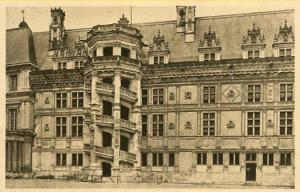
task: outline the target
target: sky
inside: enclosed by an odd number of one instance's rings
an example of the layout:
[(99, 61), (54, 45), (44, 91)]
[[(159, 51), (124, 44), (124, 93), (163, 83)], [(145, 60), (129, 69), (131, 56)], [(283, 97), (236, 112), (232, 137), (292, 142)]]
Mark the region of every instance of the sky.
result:
[[(92, 6), (85, 4), (84, 7), (77, 4), (69, 6), (60, 6), (66, 12), (65, 25), (65, 29), (88, 28), (98, 24), (107, 24), (117, 22), (123, 13), (130, 21), (130, 4), (119, 6), (112, 6), (97, 4)], [(257, 3), (230, 3), (231, 1), (220, 3), (201, 3), (201, 1), (196, 6), (196, 17), (201, 17), (219, 15), (236, 14), (241, 13), (256, 12), (289, 9), (294, 9), (294, 4), (292, 3), (277, 4), (273, 1), (269, 1)], [(25, 19), (32, 31), (36, 32), (49, 30), (50, 18), (50, 7), (40, 6), (23, 7), (19, 5), (11, 5), (6, 8), (6, 28), (8, 29), (17, 27), (22, 20), (22, 15), (21, 11), (24, 10), (25, 14)], [(136, 5), (132, 6), (132, 17), (133, 23), (138, 23), (160, 21), (176, 20), (176, 4), (162, 4), (161, 6), (150, 4), (152, 5)]]

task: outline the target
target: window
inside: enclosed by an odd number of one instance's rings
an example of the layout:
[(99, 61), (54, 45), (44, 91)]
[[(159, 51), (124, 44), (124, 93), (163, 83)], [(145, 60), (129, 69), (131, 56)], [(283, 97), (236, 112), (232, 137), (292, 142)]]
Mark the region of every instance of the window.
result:
[(163, 166), (163, 154), (161, 153), (153, 153), (152, 156), (153, 157), (152, 159), (153, 161), (152, 160), (153, 166)]
[(82, 108), (83, 106), (83, 92), (72, 92), (72, 107), (75, 108)]
[(274, 154), (272, 153), (263, 153), (263, 165), (268, 166), (272, 166), (273, 164)]
[(290, 49), (286, 49), (286, 56), (292, 56), (292, 50)]
[(164, 56), (160, 56), (159, 59), (159, 64), (164, 64)]
[(209, 54), (204, 54), (204, 61), (209, 61)]
[(93, 52), (93, 57), (97, 57), (97, 49), (94, 49)]
[(215, 60), (215, 53), (211, 53), (210, 56), (210, 60), (213, 61)]
[(256, 161), (256, 154), (254, 153), (246, 153), (246, 161)]
[(248, 59), (259, 58), (259, 54), (260, 54), (259, 50), (254, 50), (256, 51), (248, 51)]
[(208, 136), (216, 135), (215, 134), (215, 113), (203, 113), (203, 135)]
[(83, 135), (83, 117), (81, 116), (74, 116), (76, 117), (72, 117), (72, 137), (82, 137)]
[(259, 58), (259, 51), (255, 51), (254, 54), (254, 58)]
[(292, 56), (292, 49), (279, 49), (279, 57), (283, 57)]
[(285, 55), (285, 49), (280, 49), (279, 52), (279, 57), (284, 57)]
[(153, 89), (153, 105), (157, 105), (164, 104), (164, 90), (162, 89)]
[(56, 166), (66, 166), (66, 153), (57, 153), (56, 156)]
[(215, 87), (213, 86), (207, 86), (203, 87), (203, 103), (215, 103)]
[(291, 153), (280, 153), (280, 165), (287, 166), (291, 165)]
[[(58, 18), (57, 20), (57, 16), (54, 16), (53, 19), (53, 23), (56, 24), (57, 24)], [(54, 29), (55, 31), (56, 33), (56, 29)]]
[(261, 100), (261, 86), (259, 85), (248, 85), (248, 102), (260, 102)]
[(66, 137), (66, 117), (56, 117), (56, 137)]
[(239, 153), (229, 153), (229, 165), (239, 165), (240, 163)]
[(142, 115), (142, 136), (147, 136), (147, 115)]
[(121, 105), (121, 110), (120, 108), (121, 112), (121, 117), (120, 115), (121, 119), (128, 120), (129, 120), (130, 109), (127, 107), (123, 105)]
[(293, 99), (293, 84), (280, 84), (280, 101), (292, 101)]
[(289, 112), (280, 112), (280, 135), (292, 135), (293, 125), (293, 112), (291, 111), (287, 111)]
[(163, 136), (164, 134), (164, 118), (162, 114), (155, 114), (157, 115), (153, 115), (153, 136)]
[(260, 135), (260, 112), (248, 112), (247, 121), (248, 125), (247, 123), (247, 135)]
[(72, 166), (82, 166), (83, 164), (83, 154), (81, 153), (73, 153), (72, 156)]
[(121, 79), (121, 87), (128, 89), (130, 88), (130, 80), (128, 79)]
[(121, 47), (121, 56), (129, 58), (130, 56), (130, 49)]
[(11, 75), (9, 78), (9, 91), (17, 91), (17, 75)]
[(158, 64), (159, 62), (159, 58), (160, 57), (156, 56), (154, 58), (154, 64)]
[(173, 153), (169, 153), (169, 164), (167, 164), (171, 167), (175, 166), (175, 154)]
[(17, 128), (17, 109), (13, 108), (15, 109), (8, 109), (8, 129), (11, 130), (16, 130)]
[(103, 100), (103, 115), (113, 116), (112, 115), (112, 103), (108, 101)]
[(67, 106), (67, 93), (57, 93), (56, 96), (56, 107), (59, 108), (66, 108)]
[(107, 78), (103, 78), (103, 83), (109, 84), (113, 84), (113, 81), (111, 77), (105, 77)]
[(113, 54), (113, 47), (111, 46), (109, 47), (104, 47), (103, 50), (103, 56), (112, 56)]
[(213, 153), (213, 165), (223, 165), (223, 153)]
[(79, 69), (83, 68), (83, 61), (75, 61), (75, 69)]
[(200, 165), (206, 165), (207, 163), (207, 153), (197, 153), (197, 164)]
[(67, 67), (67, 66), (66, 62), (63, 62), (62, 64), (62, 68), (64, 71)]
[(148, 90), (146, 89), (142, 89), (142, 105), (147, 105), (148, 103)]
[(147, 153), (141, 153), (141, 166), (143, 166), (143, 167), (147, 166)]
[(212, 53), (208, 54), (210, 53), (205, 53), (204, 56), (204, 61), (214, 61), (215, 59), (215, 53)]

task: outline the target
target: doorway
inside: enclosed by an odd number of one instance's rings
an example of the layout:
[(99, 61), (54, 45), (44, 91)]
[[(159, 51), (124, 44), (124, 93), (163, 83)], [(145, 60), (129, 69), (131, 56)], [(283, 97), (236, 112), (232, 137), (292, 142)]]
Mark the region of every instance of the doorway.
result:
[(256, 163), (246, 163), (246, 181), (256, 181)]
[(105, 177), (110, 177), (111, 175), (111, 165), (109, 163), (103, 162), (102, 163), (102, 176)]

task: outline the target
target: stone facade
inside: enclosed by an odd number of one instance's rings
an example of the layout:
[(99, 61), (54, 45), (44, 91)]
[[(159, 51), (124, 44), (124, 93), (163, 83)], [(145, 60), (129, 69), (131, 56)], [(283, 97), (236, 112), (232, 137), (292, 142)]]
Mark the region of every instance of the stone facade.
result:
[[(34, 106), (34, 114), (24, 121), (34, 121), (35, 135), (32, 153), (32, 170), (36, 176), (51, 175), (56, 177), (75, 176), (85, 179), (90, 178), (104, 182), (169, 182), (223, 184), (245, 184), (293, 186), (294, 180), (294, 47), (293, 22), (293, 10), (200, 18), (195, 18), (195, 7), (178, 6), (177, 11), (177, 21), (139, 24), (130, 24), (124, 14), (117, 23), (105, 25), (97, 25), (89, 29), (69, 31), (64, 28), (65, 14), (62, 9), (51, 9), (51, 18), (50, 31), (34, 34), (37, 68), (32, 68), (26, 79), (32, 102), (30, 106)], [(243, 25), (237, 25), (241, 20), (245, 21)], [(229, 28), (233, 25), (238, 29)]]

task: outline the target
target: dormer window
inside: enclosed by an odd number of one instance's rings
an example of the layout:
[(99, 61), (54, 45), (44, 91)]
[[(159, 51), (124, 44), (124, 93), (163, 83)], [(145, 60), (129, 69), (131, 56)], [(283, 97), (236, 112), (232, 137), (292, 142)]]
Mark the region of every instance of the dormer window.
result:
[(200, 43), (198, 48), (199, 56), (199, 61), (211, 61), (220, 60), (220, 54), (222, 49), (220, 45), (220, 40), (216, 37), (216, 33), (211, 31), (211, 27), (209, 25), (209, 31), (204, 33), (204, 38), (200, 40)]
[(280, 26), (278, 34), (275, 34), (273, 46), (274, 57), (283, 57), (294, 56), (294, 37), (291, 25), (289, 28), (287, 25), (287, 20), (285, 20), (285, 24), (284, 27), (282, 27)]
[(112, 56), (113, 54), (113, 47), (111, 46), (107, 47), (104, 47), (103, 50), (103, 56)]
[(266, 46), (265, 41), (264, 35), (261, 35), (261, 31), (260, 28), (255, 26), (255, 23), (253, 23), (253, 25), (252, 29), (248, 29), (247, 34), (247, 36), (244, 36), (243, 39), (241, 48), (242, 48), (243, 55), (243, 59), (250, 59), (263, 58), (265, 57), (265, 53), (264, 50)]
[(66, 62), (61, 63), (60, 61), (57, 66), (58, 71), (59, 70), (63, 70), (67, 68), (67, 66)]
[(165, 64), (169, 63), (169, 57), (170, 51), (169, 46), (167, 41), (165, 41), (164, 36), (160, 34), (160, 32), (159, 30), (157, 36), (155, 36), (153, 37), (153, 41), (154, 42), (150, 43), (149, 48), (148, 55), (149, 53), (149, 64)]
[(130, 56), (130, 49), (122, 47), (121, 48), (121, 56), (129, 58)]

